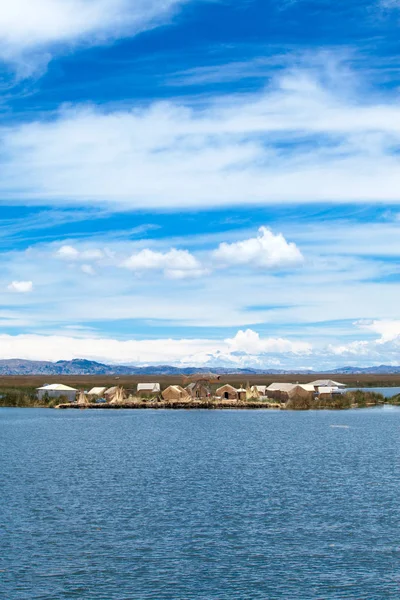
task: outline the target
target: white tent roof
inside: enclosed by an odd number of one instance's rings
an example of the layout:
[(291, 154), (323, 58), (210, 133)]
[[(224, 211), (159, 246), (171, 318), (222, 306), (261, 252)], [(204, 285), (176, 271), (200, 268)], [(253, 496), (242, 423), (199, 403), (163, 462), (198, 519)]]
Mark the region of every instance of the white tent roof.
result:
[(158, 383), (139, 383), (137, 386), (137, 391), (139, 392), (141, 391), (158, 392), (160, 391), (160, 384)]
[(104, 393), (106, 389), (106, 387), (94, 387), (88, 392), (88, 395), (100, 395)]
[(325, 380), (317, 380), (309, 383), (315, 387), (345, 387), (345, 384), (337, 382), (332, 380), (327, 379)]
[(321, 394), (330, 394), (332, 393), (342, 391), (336, 386), (320, 386), (322, 387), (318, 387), (318, 393)]
[(36, 389), (41, 390), (46, 390), (51, 391), (49, 390), (58, 391), (77, 391), (77, 389), (67, 386), (63, 384), (49, 384)]

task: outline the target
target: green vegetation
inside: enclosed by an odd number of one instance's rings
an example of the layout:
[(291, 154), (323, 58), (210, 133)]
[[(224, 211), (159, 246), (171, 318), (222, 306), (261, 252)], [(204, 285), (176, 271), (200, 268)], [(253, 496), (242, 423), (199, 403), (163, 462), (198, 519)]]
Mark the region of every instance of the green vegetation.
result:
[[(310, 397), (295, 397), (289, 400), (285, 405), (285, 409), (290, 410), (316, 410), (320, 409), (343, 410), (353, 408), (360, 408), (382, 404), (389, 401), (384, 396), (378, 393), (358, 390), (357, 391), (347, 392), (343, 394), (335, 394), (330, 398), (317, 398), (313, 399)], [(399, 403), (400, 405), (400, 396)]]
[[(0, 407), (33, 407), (43, 405), (38, 402), (36, 395), (36, 388), (21, 388), (12, 387), (8, 388), (2, 388), (0, 391)], [(49, 406), (47, 404), (43, 406)]]

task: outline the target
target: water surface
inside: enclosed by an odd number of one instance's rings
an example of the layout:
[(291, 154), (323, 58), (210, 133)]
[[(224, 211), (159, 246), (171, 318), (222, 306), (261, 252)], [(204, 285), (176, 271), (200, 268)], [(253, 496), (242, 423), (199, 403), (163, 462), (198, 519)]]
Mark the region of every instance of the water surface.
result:
[(400, 598), (400, 485), (400, 410), (392, 407), (365, 410), (292, 412), (274, 411), (55, 411), (44, 409), (0, 409), (0, 478), (1, 500), (0, 523), (0, 597), (9, 600), (92, 600), (156, 600), (375, 599)]

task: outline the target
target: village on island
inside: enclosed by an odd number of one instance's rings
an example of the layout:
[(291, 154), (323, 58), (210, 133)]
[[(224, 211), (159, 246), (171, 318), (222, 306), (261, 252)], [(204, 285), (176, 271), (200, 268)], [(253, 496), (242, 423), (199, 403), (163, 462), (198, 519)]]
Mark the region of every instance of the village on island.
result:
[(291, 402), (304, 403), (308, 404), (315, 400), (332, 400), (336, 397), (342, 396), (345, 392), (345, 384), (331, 380), (318, 380), (305, 384), (276, 382), (269, 385), (253, 385), (247, 384), (236, 387), (228, 383), (221, 384), (220, 377), (215, 375), (195, 375), (183, 377), (183, 385), (177, 384), (167, 386), (163, 388), (161, 384), (157, 382), (138, 383), (134, 389), (126, 389), (119, 384), (108, 388), (103, 386), (93, 387), (88, 390), (80, 390), (61, 383), (46, 384), (37, 389), (38, 401), (53, 401), (53, 405), (58, 408), (75, 408), (80, 407), (96, 408), (117, 407), (132, 408), (145, 405), (160, 407), (164, 406), (207, 405), (212, 404), (223, 407), (233, 407), (241, 405), (249, 406), (253, 404), (259, 405), (263, 404), (267, 407), (285, 407)]

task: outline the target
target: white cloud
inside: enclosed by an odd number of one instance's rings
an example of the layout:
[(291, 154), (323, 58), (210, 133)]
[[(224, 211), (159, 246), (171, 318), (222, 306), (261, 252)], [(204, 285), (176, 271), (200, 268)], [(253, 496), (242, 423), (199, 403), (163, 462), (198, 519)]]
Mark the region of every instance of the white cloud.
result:
[(122, 266), (132, 271), (139, 272), (162, 270), (167, 278), (174, 279), (182, 279), (190, 277), (199, 277), (207, 272), (203, 269), (199, 261), (187, 250), (178, 250), (173, 248), (167, 252), (159, 252), (148, 249), (144, 249), (137, 253), (132, 255), (122, 263)]
[(94, 269), (91, 265), (87, 264), (83, 264), (81, 267), (81, 271), (86, 274), (91, 275), (95, 275), (96, 273)]
[(304, 260), (300, 251), (294, 243), (288, 243), (282, 234), (275, 234), (266, 227), (261, 227), (257, 237), (229, 244), (223, 242), (213, 254), (214, 259), (226, 265), (248, 265), (268, 269), (292, 267), (300, 265)]
[(261, 338), (259, 334), (251, 329), (238, 331), (235, 337), (231, 339), (227, 339), (226, 342), (229, 348), (230, 352), (244, 352), (251, 355), (257, 355), (267, 353), (275, 353), (279, 354), (283, 353), (306, 354), (310, 354), (312, 350), (311, 344), (300, 341), (292, 341), (280, 338)]
[(64, 245), (58, 249), (55, 255), (59, 258), (69, 260), (76, 260), (79, 256), (79, 251), (75, 248), (71, 246), (67, 245)]
[(33, 63), (43, 59), (45, 54), (63, 45), (89, 44), (87, 45), (103, 44), (122, 36), (133, 35), (150, 28), (168, 18), (172, 10), (183, 4), (183, 0), (14, 0), (10, 2), (1, 2), (0, 7), (0, 59), (19, 63), (20, 68), (29, 72)]
[(19, 293), (28, 293), (33, 291), (33, 285), (32, 281), (14, 281), (8, 285), (8, 290)]
[[(234, 366), (246, 365), (255, 361), (256, 354), (262, 353), (264, 364), (269, 364), (275, 354), (285, 355), (294, 352), (298, 354), (302, 352), (300, 346), (285, 340), (258, 339), (259, 348), (247, 358), (235, 356), (236, 347), (231, 340), (219, 341), (207, 339), (178, 339), (118, 340), (110, 338), (93, 337), (89, 331), (86, 336), (82, 335), (73, 337), (57, 335), (50, 336), (27, 334), (13, 336), (7, 335), (0, 335), (0, 358), (20, 357), (25, 359), (48, 360), (56, 360), (78, 358), (85, 358), (116, 363), (128, 363), (191, 364), (196, 365), (212, 361), (214, 357), (220, 366), (223, 361)], [(310, 347), (304, 343), (304, 353), (310, 353)], [(254, 332), (247, 331), (246, 334), (250, 336)], [(239, 332), (239, 338), (245, 332)]]
[(328, 81), (316, 70), (310, 71), (305, 68), (280, 75), (259, 94), (216, 98), (208, 103), (191, 107), (179, 102), (159, 102), (130, 110), (114, 111), (91, 107), (64, 108), (45, 122), (22, 123), (0, 129), (1, 171), (0, 194), (7, 200), (44, 204), (43, 200), (53, 204), (91, 203), (131, 209), (151, 209), (207, 207), (250, 204), (333, 202), (400, 202), (400, 157), (397, 151), (400, 140), (400, 108), (396, 100), (368, 97), (348, 90), (349, 75), (341, 76), (340, 71)]
[(75, 247), (68, 245), (63, 245), (56, 251), (55, 255), (57, 258), (64, 259), (68, 261), (85, 260), (100, 260), (104, 258), (105, 254), (102, 250), (94, 248), (94, 249), (79, 250)]
[(359, 327), (379, 334), (381, 336), (377, 343), (383, 343), (390, 342), (399, 338), (400, 336), (400, 320), (374, 320), (370, 322), (360, 322), (356, 323)]

